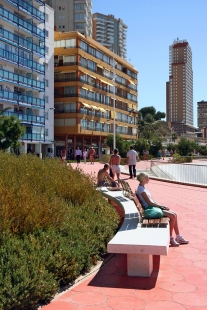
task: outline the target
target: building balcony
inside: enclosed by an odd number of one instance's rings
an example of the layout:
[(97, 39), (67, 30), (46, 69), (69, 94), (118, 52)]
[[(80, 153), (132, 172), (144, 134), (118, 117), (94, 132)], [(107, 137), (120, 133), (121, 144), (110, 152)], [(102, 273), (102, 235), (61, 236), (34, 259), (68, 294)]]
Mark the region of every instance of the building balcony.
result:
[(6, 0), (7, 2), (21, 10), (31, 16), (35, 18), (43, 23), (44, 23), (45, 19), (45, 14), (37, 9), (33, 6), (27, 2), (22, 0)]
[(16, 15), (1, 7), (0, 8), (0, 17), (6, 21), (9, 22), (17, 27), (21, 28), (27, 32), (38, 37), (39, 38), (44, 40), (45, 36), (45, 32), (32, 23), (29, 22)]
[[(42, 134), (38, 133), (25, 133), (24, 136), (21, 137), (21, 140), (37, 141), (45, 141), (45, 137), (43, 133)], [(43, 126), (42, 128), (44, 128)]]
[(45, 49), (40, 47), (40, 46), (28, 40), (22, 38), (9, 31), (6, 30), (0, 27), (0, 33), (2, 40), (16, 47), (19, 47), (25, 50), (30, 52), (31, 51), (35, 54), (41, 57), (44, 57), (45, 55)]
[(0, 81), (5, 81), (10, 83), (19, 85), (35, 89), (40, 91), (44, 91), (45, 89), (45, 87), (44, 82), (39, 81), (31, 78), (28, 78), (24, 76), (17, 74), (14, 73), (6, 70), (0, 69)]
[(44, 109), (45, 107), (45, 100), (43, 99), (38, 98), (30, 96), (27, 96), (19, 93), (19, 94), (17, 93), (5, 90), (0, 90), (0, 101), (3, 101), (15, 104), (19, 104), (24, 106), (31, 107), (39, 108)]
[(23, 124), (36, 124), (41, 125), (45, 123), (45, 117), (41, 116), (34, 115), (30, 114), (23, 113), (19, 111), (20, 112), (12, 112), (7, 110), (6, 112), (3, 112), (3, 115), (6, 116), (14, 116), (18, 118), (22, 125)]
[(0, 49), (0, 59), (10, 62), (21, 67), (23, 67), (29, 70), (32, 70), (37, 72), (41, 74), (43, 74), (45, 73), (45, 69), (44, 65), (42, 65), (34, 61), (21, 57), (16, 54), (9, 52), (3, 49)]

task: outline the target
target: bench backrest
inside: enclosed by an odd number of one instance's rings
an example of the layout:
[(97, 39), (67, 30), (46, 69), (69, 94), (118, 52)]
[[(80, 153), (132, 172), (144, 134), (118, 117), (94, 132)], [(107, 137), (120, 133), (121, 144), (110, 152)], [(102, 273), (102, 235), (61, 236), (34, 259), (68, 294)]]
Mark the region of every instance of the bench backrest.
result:
[(120, 180), (120, 183), (124, 191), (125, 191), (131, 194), (132, 196), (133, 194), (133, 192), (130, 186), (126, 181), (122, 180)]

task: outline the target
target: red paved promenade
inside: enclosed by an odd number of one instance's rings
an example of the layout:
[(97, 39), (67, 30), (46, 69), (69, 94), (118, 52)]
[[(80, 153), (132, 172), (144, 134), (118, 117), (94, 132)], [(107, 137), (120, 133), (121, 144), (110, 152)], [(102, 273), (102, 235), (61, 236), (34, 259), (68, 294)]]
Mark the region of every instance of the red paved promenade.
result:
[[(43, 308), (45, 310), (136, 310), (140, 309), (149, 310), (207, 310), (207, 188), (202, 188), (162, 182), (155, 180), (150, 180), (148, 188), (152, 194), (154, 199), (161, 202), (177, 212), (179, 221), (180, 231), (183, 236), (191, 242), (187, 245), (181, 245), (176, 248), (170, 247), (168, 256), (154, 256), (154, 270), (150, 278), (128, 277), (126, 274), (126, 255), (111, 255), (110, 260), (104, 264), (102, 268), (64, 293), (57, 295), (51, 303)], [(96, 162), (94, 165), (81, 163), (80, 166), (86, 173), (96, 173), (103, 165)], [(146, 169), (150, 163), (146, 162), (140, 162), (136, 164), (138, 169)], [(139, 183), (135, 180), (127, 180), (134, 190)], [(128, 176), (122, 174), (121, 178), (126, 179)], [(73, 164), (74, 168), (78, 165)]]

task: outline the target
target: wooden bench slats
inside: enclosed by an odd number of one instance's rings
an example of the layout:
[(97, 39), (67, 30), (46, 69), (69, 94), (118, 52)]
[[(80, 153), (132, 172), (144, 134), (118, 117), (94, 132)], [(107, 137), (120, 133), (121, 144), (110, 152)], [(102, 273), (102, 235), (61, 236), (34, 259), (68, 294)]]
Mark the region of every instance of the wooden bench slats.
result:
[(142, 219), (142, 225), (145, 226), (150, 225), (150, 226), (154, 225), (156, 226), (160, 225), (161, 226), (166, 225), (169, 223), (169, 219), (166, 217), (165, 217), (158, 219), (145, 219), (143, 215), (144, 214), (144, 210), (140, 202), (138, 196), (137, 198), (136, 191), (134, 194), (130, 186), (127, 181), (121, 180), (120, 179), (120, 183), (124, 192), (127, 192), (123, 194), (129, 199), (133, 200), (137, 208), (141, 215)]

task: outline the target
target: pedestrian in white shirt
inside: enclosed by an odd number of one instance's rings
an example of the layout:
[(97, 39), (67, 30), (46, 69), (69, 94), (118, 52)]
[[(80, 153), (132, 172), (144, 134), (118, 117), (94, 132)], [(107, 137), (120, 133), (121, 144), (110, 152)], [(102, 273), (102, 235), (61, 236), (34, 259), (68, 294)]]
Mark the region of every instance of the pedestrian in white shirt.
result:
[(81, 163), (80, 162), (81, 157), (82, 155), (82, 151), (78, 148), (80, 147), (77, 147), (76, 152), (76, 156), (77, 164)]
[(136, 177), (136, 161), (138, 156), (137, 152), (133, 149), (133, 146), (130, 146), (130, 149), (128, 153), (127, 154), (127, 163), (129, 167), (130, 180), (131, 179), (133, 179), (133, 175), (135, 179)]

